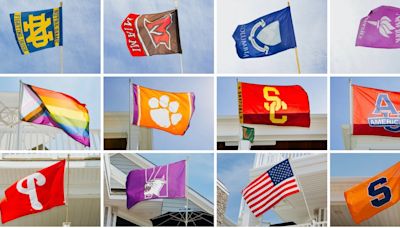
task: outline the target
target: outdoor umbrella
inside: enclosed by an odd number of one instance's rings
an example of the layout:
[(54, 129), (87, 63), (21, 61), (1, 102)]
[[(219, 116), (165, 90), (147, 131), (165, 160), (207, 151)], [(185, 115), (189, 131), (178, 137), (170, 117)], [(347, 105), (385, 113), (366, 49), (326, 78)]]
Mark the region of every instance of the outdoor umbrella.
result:
[[(186, 212), (182, 211), (184, 212), (168, 212), (166, 213), (151, 219), (153, 226), (185, 226), (185, 224)], [(188, 226), (213, 226), (213, 215), (210, 214), (205, 212), (199, 211), (189, 211), (188, 214)]]

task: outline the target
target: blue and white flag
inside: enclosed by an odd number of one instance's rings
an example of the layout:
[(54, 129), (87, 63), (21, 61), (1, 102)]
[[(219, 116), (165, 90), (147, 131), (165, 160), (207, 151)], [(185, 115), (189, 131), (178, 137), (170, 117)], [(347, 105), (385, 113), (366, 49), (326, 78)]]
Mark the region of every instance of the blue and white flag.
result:
[(296, 42), (292, 20), (291, 15), (290, 6), (283, 9), (261, 17), (249, 23), (238, 26), (233, 34), (233, 37), (236, 43), (236, 47), (237, 53), (240, 58), (249, 58), (269, 56), (291, 48), (296, 48)]
[(11, 21), (16, 40), (18, 44), (21, 54), (26, 55), (32, 52), (38, 51), (44, 49), (63, 45), (62, 26), (62, 7), (58, 7), (53, 9), (44, 10), (28, 12), (18, 12), (10, 14)]

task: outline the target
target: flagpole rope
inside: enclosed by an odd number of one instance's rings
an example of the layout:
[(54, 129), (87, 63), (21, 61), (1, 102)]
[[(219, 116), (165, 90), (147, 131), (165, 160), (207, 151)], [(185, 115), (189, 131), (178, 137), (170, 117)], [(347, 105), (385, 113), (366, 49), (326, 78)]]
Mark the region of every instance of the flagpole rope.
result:
[(66, 224), (70, 223), (69, 222), (69, 185), (70, 169), (70, 154), (68, 154), (67, 157), (67, 186), (66, 203)]
[[(129, 107), (128, 128), (128, 138), (127, 142), (128, 144), (128, 150), (132, 149), (131, 148), (131, 126), (132, 110), (133, 98), (131, 88), (131, 78), (129, 78)], [(140, 131), (139, 129), (139, 133), (140, 135)]]
[(352, 150), (352, 143), (353, 125), (352, 119), (353, 111), (353, 96), (352, 85), (352, 81), (350, 77), (349, 82), (349, 120), (350, 124), (349, 129), (349, 149)]
[(16, 146), (17, 148), (15, 149), (19, 150), (20, 148), (20, 140), (21, 142), (20, 138), (21, 124), (22, 123), (20, 115), (21, 111), (22, 99), (22, 82), (20, 79), (19, 84), (20, 84), (19, 95), (19, 100), (18, 115), (17, 113), (18, 118), (17, 135)]
[(186, 181), (185, 179), (186, 184), (185, 188), (186, 194), (185, 193), (186, 197), (186, 204), (185, 221), (185, 225), (187, 228), (188, 224), (188, 206), (189, 202), (188, 197), (188, 185), (189, 187), (188, 178), (188, 173), (189, 155), (186, 160), (186, 164), (185, 167), (186, 171), (185, 173), (185, 177)]
[[(62, 74), (64, 73), (64, 69), (63, 54), (63, 45), (61, 45), (60, 48), (60, 73)], [(60, 7), (62, 7), (63, 3), (64, 2), (60, 1)], [(62, 21), (62, 18), (61, 19)]]

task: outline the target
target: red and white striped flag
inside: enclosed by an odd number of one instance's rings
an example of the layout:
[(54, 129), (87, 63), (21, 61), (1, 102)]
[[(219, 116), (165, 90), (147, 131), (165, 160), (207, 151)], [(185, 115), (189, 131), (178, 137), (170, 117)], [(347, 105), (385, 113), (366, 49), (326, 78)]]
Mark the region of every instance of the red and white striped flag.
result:
[(274, 166), (251, 182), (242, 192), (243, 197), (250, 209), (257, 218), (277, 204), (282, 200), (287, 197), (293, 194), (300, 192), (300, 190), (293, 172), (288, 159), (287, 159)]

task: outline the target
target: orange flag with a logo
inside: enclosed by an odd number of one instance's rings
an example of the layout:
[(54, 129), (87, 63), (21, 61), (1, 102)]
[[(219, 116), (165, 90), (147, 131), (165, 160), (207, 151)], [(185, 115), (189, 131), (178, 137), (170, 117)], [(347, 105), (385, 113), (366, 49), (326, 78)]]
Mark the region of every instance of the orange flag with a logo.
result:
[(239, 110), (240, 122), (250, 124), (259, 124), (283, 126), (289, 126), (310, 127), (310, 109), (308, 96), (305, 90), (300, 85), (283, 86), (252, 84), (248, 83), (238, 82), (238, 92)]
[(373, 177), (347, 190), (344, 194), (347, 205), (354, 222), (358, 224), (365, 220), (390, 207), (398, 202), (400, 198), (400, 162), (397, 162), (395, 165)]
[(132, 124), (145, 127), (159, 129), (175, 135), (184, 135), (189, 126), (195, 107), (195, 97), (194, 93), (188, 92), (176, 93), (157, 90), (146, 88), (132, 83), (133, 107)]

